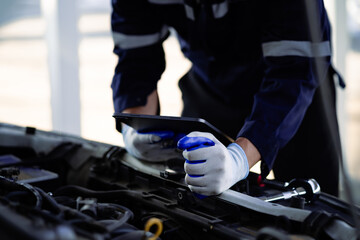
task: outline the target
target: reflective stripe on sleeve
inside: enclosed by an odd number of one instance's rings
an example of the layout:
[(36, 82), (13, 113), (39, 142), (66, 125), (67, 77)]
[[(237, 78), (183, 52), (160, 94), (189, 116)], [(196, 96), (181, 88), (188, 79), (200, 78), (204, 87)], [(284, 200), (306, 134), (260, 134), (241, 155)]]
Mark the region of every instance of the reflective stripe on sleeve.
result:
[(290, 56), (311, 57), (320, 57), (331, 56), (331, 51), (330, 42), (326, 41), (317, 43), (313, 43), (308, 41), (294, 41), (285, 40), (281, 41), (277, 41), (264, 43), (262, 44), (263, 56), (266, 57), (277, 57)]
[(119, 47), (123, 49), (129, 49), (143, 47), (158, 43), (161, 39), (165, 37), (168, 32), (168, 27), (164, 25), (160, 32), (152, 34), (142, 35), (129, 35), (121, 33), (115, 32), (112, 33), (112, 35), (115, 46)]
[(228, 10), (228, 1), (224, 1), (224, 2), (217, 4), (212, 4), (212, 8), (213, 12), (215, 18), (221, 18), (225, 16), (227, 14)]
[(151, 3), (156, 4), (164, 4), (162, 5), (171, 4), (183, 4), (184, 2), (184, 0), (147, 0)]
[(184, 6), (185, 8), (185, 12), (188, 19), (195, 21), (195, 17), (194, 10), (191, 6), (185, 4)]

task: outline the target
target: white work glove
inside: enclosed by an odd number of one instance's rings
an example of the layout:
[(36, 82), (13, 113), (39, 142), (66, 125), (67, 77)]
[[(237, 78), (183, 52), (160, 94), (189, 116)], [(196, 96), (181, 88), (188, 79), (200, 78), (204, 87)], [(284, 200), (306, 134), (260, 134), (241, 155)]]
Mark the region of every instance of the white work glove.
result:
[(133, 156), (139, 159), (152, 162), (161, 162), (176, 158), (179, 159), (183, 159), (181, 152), (176, 146), (179, 137), (171, 131), (165, 131), (143, 132), (138, 132), (130, 126), (123, 124), (122, 130), (123, 138), (126, 150)]
[(219, 194), (226, 190), (239, 181), (247, 177), (249, 170), (248, 161), (245, 153), (241, 147), (235, 143), (231, 143), (227, 148), (210, 133), (202, 132), (192, 132), (178, 141), (178, 148), (185, 149), (182, 154), (186, 160), (184, 164), (184, 168), (186, 173), (185, 181), (191, 191), (206, 196)]

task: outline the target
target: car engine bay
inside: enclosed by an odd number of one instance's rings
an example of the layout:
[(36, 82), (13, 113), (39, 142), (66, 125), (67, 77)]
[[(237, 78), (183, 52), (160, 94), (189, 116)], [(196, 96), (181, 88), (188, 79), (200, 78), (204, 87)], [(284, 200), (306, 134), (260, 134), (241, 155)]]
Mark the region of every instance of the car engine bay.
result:
[(287, 183), (272, 180), (262, 179), (258, 174), (251, 172), (248, 177), (220, 195), (200, 199), (191, 192), (184, 182), (183, 162), (177, 159), (162, 163), (147, 163), (134, 158), (121, 147), (88, 140), (75, 136), (54, 132), (47, 132), (33, 128), (0, 123), (0, 239), (176, 239), (280, 239), (358, 239), (353, 215), (360, 216), (360, 209), (356, 207), (356, 213), (352, 212), (349, 204), (335, 197), (322, 192), (315, 179), (295, 179)]

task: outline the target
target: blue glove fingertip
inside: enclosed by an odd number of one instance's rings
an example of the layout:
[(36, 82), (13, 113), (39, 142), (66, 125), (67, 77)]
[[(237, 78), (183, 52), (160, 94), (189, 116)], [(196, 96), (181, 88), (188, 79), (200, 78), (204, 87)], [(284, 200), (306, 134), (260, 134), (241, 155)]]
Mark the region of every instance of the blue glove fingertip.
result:
[(199, 198), (201, 200), (207, 198), (208, 196), (196, 193), (193, 193), (195, 197)]
[(215, 144), (211, 139), (204, 137), (191, 137), (185, 136), (179, 140), (177, 145), (179, 149), (190, 151), (205, 147), (214, 146)]

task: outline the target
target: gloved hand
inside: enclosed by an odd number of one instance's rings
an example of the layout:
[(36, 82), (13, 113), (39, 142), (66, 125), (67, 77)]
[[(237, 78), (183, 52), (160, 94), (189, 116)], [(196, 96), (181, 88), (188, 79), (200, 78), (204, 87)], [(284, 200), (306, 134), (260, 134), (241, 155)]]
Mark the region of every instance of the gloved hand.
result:
[(237, 182), (247, 177), (249, 170), (248, 161), (244, 150), (236, 143), (231, 143), (227, 148), (210, 133), (200, 132), (193, 132), (179, 140), (177, 148), (184, 149), (183, 155), (186, 160), (184, 165), (185, 173), (186, 171), (185, 181), (188, 185), (191, 191), (206, 196), (219, 194), (228, 189)]
[(180, 150), (176, 148), (176, 143), (181, 136), (176, 135), (171, 131), (140, 132), (138, 132), (130, 126), (123, 124), (122, 130), (123, 138), (126, 150), (133, 156), (140, 159), (152, 162), (160, 162), (169, 160), (174, 158), (183, 159), (182, 155)]

